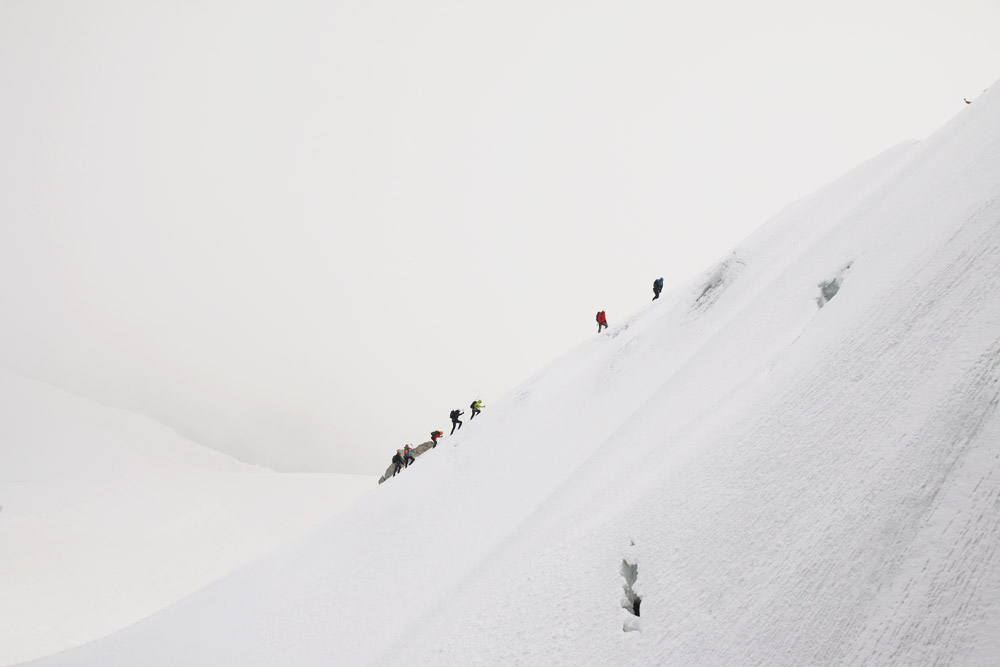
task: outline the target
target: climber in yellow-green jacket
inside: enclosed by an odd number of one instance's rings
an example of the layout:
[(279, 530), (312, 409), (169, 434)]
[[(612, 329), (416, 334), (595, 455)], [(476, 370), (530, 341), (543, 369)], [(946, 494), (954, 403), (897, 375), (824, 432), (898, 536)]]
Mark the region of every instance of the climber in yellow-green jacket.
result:
[(480, 413), (484, 405), (481, 400), (477, 399), (470, 405), (472, 411), (470, 416), (470, 420)]

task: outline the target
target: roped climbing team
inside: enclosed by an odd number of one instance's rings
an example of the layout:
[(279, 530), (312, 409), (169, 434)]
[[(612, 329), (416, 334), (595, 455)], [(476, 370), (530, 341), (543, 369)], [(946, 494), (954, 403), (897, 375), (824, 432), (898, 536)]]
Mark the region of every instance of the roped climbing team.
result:
[[(404, 468), (408, 468), (411, 463), (415, 462), (416, 452), (408, 442), (403, 448), (396, 451), (392, 458), (393, 470), (393, 477)], [(450, 416), (452, 423), (451, 435), (455, 433), (456, 428), (460, 429), (463, 423), (458, 417), (465, 414), (463, 411), (456, 409), (451, 411)], [(477, 399), (470, 404), (471, 413), (470, 420), (480, 413), (485, 406), (481, 399)], [(443, 431), (439, 430), (435, 430), (430, 433), (433, 448), (437, 446), (438, 439), (444, 435)]]
[[(393, 477), (403, 468), (408, 467), (411, 462), (415, 461), (415, 457), (411, 447), (408, 443), (402, 450), (398, 450), (391, 460), (394, 465)], [(452, 424), (450, 435), (455, 433), (456, 428), (460, 430), (463, 424), (460, 418), (465, 412), (455, 408), (449, 414)], [(596, 319), (599, 334), (604, 329), (609, 327), (605, 311), (601, 309), (596, 315)], [(477, 415), (481, 413), (482, 408), (486, 407), (479, 398), (470, 404), (470, 421)], [(664, 281), (662, 276), (653, 281), (653, 300), (657, 300), (662, 292)], [(439, 438), (443, 436), (443, 430), (431, 431), (432, 447), (436, 447)]]

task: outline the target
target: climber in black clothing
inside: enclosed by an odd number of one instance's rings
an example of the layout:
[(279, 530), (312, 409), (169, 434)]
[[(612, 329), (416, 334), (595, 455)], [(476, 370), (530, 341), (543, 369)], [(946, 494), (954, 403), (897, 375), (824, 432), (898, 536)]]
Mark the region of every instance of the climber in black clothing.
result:
[(661, 277), (654, 281), (653, 286), (654, 295), (653, 300), (658, 299), (663, 287), (663, 278)]
[(393, 477), (397, 473), (401, 471), (404, 466), (404, 461), (398, 449), (392, 458), (392, 462), (394, 465)]
[(451, 411), (450, 416), (453, 426), (450, 434), (454, 434), (456, 427), (460, 429), (463, 422), (458, 417), (465, 413), (464, 411), (455, 410)]

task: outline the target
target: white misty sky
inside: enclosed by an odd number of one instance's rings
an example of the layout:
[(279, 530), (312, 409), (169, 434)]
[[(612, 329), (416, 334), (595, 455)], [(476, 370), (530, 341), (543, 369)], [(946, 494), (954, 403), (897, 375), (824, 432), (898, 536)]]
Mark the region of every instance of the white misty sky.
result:
[(0, 226), (0, 365), (92, 398), (148, 414), (206, 445), (279, 469), (380, 473), (395, 449), (448, 425), (447, 412), (481, 397), (487, 405), (550, 360), (595, 332), (594, 312), (605, 309), (612, 324), (651, 299), (651, 280), (663, 275), (668, 289), (706, 269), (774, 212), (901, 140), (925, 137), (1000, 76), (1000, 6), (993, 0), (800, 2), (779, 0), (700, 2), (420, 2), (7, 0), (0, 3)]

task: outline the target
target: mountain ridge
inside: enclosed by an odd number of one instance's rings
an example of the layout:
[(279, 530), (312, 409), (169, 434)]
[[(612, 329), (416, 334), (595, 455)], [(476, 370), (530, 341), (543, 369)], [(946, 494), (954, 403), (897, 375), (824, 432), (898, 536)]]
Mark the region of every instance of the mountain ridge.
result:
[[(1000, 530), (994, 506), (1000, 496), (1000, 361), (1000, 296), (1000, 103), (994, 88), (929, 138), (898, 147), (784, 210), (704, 274), (637, 311), (549, 364), (396, 478), (314, 531), (212, 586), (121, 632), (41, 665), (232, 664), (609, 665), (991, 664), (1000, 641)], [(836, 294), (822, 287), (838, 280)]]

